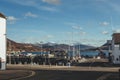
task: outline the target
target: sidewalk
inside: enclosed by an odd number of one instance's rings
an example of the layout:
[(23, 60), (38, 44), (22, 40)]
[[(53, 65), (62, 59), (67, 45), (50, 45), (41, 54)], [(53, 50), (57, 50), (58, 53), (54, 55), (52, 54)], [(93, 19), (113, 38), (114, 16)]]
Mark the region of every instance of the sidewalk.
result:
[(0, 80), (17, 80), (21, 78), (29, 77), (33, 75), (32, 71), (24, 70), (1, 70), (0, 73)]
[(9, 64), (8, 66), (7, 64), (7, 69), (11, 69), (22, 70), (62, 70), (75, 71), (96, 71), (109, 72), (118, 72), (119, 67), (96, 67), (84, 66), (86, 67), (82, 66), (70, 66), (72, 67), (66, 66), (57, 66), (51, 65), (53, 66), (45, 65), (20, 65), (22, 64), (17, 65), (13, 65)]

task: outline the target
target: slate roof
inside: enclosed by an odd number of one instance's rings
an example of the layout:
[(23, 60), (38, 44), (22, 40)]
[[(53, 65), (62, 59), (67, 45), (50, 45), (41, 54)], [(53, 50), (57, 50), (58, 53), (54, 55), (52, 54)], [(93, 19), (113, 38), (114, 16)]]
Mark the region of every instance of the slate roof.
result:
[(1, 14), (0, 12), (0, 17), (7, 19), (6, 18), (2, 13)]
[(112, 37), (113, 39), (115, 44), (120, 44), (120, 33), (115, 33), (111, 36), (114, 36)]

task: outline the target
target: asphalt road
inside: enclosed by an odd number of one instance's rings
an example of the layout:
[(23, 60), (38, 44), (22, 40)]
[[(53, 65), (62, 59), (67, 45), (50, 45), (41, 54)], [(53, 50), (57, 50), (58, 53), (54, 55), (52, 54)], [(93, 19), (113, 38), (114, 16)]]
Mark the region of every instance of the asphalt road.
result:
[(69, 71), (55, 70), (33, 70), (37, 73), (33, 76), (28, 78), (20, 79), (18, 80), (99, 80), (99, 78), (104, 77), (108, 74), (111, 74), (111, 72), (106, 72), (92, 71)]
[(29, 77), (25, 77), (22, 79), (18, 78), (20, 79), (14, 79), (16, 80), (119, 80), (118, 78), (116, 79), (116, 75), (115, 78), (111, 79), (106, 79), (104, 78), (112, 75), (110, 74), (118, 74), (118, 71), (119, 67), (112, 67), (112, 66), (102, 62), (94, 62), (92, 63), (86, 63), (76, 64), (76, 66), (66, 67), (68, 66), (49, 66), (45, 65), (47, 66), (41, 65), (7, 65), (7, 69), (18, 70), (28, 70), (33, 71), (36, 73), (33, 76)]

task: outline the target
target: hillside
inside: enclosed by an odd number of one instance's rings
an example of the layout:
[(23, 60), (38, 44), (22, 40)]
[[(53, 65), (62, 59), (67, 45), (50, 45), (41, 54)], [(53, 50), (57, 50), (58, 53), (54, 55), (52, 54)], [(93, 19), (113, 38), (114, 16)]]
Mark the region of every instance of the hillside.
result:
[(12, 40), (8, 39), (7, 40), (7, 51), (8, 53), (12, 51), (18, 52), (21, 51), (19, 52), (24, 51), (40, 51), (40, 48), (36, 46), (33, 45), (33, 44), (19, 43), (16, 42)]
[[(73, 48), (73, 46), (70, 46), (66, 44), (62, 44), (52, 43), (36, 44), (22, 43), (18, 43), (12, 40), (8, 39), (7, 40), (7, 53), (11, 53), (12, 51), (17, 52), (27, 51), (28, 52), (36, 52), (41, 51), (42, 48), (42, 51), (48, 51), (52, 50), (50, 51), (57, 50), (70, 50), (68, 49), (72, 50)], [(79, 47), (79, 45), (81, 50), (92, 49), (95, 47), (91, 46), (80, 44), (76, 44), (75, 46), (75, 50), (76, 48), (78, 51)]]
[(90, 50), (95, 48), (95, 47), (83, 44), (75, 44), (74, 46), (72, 45), (62, 44), (52, 43), (48, 42), (50, 43), (41, 44), (43, 45), (39, 44), (40, 45), (37, 44), (35, 45), (40, 47), (43, 46), (41, 47), (45, 49), (56, 50), (69, 50), (67, 49), (72, 50), (73, 50), (73, 47), (76, 47), (74, 48), (78, 50), (79, 47), (81, 51), (82, 50), (88, 50), (89, 49)]

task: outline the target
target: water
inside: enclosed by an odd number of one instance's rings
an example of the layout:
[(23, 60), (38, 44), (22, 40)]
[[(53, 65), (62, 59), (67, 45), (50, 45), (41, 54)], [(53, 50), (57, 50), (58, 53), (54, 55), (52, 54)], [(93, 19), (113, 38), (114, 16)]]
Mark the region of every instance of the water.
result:
[[(85, 55), (90, 56), (97, 56), (99, 52), (100, 51), (82, 51), (81, 50), (80, 55), (87, 56)], [(22, 54), (28, 54), (29, 53), (36, 54), (40, 55), (38, 54), (49, 54), (49, 52), (22, 52)], [(72, 56), (79, 55), (79, 52), (74, 52), (74, 54), (71, 50), (71, 52), (68, 52), (68, 56)], [(108, 51), (103, 51), (106, 55), (107, 57), (108, 55)]]
[(81, 54), (79, 55), (86, 56), (97, 56), (99, 52), (97, 51), (82, 51), (79, 53), (80, 52), (75, 52), (71, 51), (67, 54), (70, 56), (75, 56)]
[(48, 54), (50, 52), (22, 52), (22, 54), (26, 54), (30, 53), (35, 54)]

